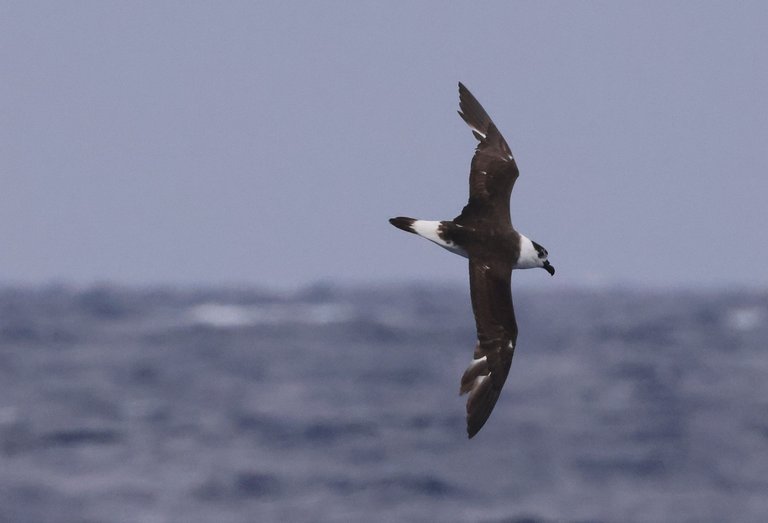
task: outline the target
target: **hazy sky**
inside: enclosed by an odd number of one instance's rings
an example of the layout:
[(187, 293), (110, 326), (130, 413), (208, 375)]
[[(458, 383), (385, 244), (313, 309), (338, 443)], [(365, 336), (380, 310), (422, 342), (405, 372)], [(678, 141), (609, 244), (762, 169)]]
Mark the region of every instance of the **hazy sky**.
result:
[(347, 282), (409, 280), (466, 281), (466, 261), (388, 225), (387, 217), (402, 215), (432, 219), (454, 218), (466, 201), (468, 169), (475, 141), (457, 114), (457, 81), (462, 80), (482, 102), (510, 144), (522, 171), (511, 200), (514, 226), (547, 248), (558, 273), (552, 282), (544, 270), (515, 274), (515, 281), (534, 284), (768, 285), (768, 2), (419, 2), (1, 2), (0, 13), (0, 283), (116, 281), (123, 283), (244, 283), (289, 287), (321, 280)]

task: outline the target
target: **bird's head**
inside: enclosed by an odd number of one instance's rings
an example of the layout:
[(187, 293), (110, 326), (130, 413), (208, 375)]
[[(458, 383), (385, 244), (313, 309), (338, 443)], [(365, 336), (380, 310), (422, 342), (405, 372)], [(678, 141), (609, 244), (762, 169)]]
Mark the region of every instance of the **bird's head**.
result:
[(537, 253), (538, 257), (539, 267), (543, 268), (553, 277), (555, 273), (555, 268), (548, 260), (548, 252), (544, 247), (537, 243), (532, 241), (533, 246)]

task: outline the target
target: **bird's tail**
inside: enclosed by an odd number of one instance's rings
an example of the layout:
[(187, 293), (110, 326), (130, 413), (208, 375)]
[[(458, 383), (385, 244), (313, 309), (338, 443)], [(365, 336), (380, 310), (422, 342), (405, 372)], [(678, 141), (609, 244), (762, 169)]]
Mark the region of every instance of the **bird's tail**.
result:
[(417, 220), (412, 218), (406, 217), (397, 217), (389, 219), (389, 222), (394, 226), (398, 228), (407, 232), (416, 233), (415, 228), (414, 230), (413, 225)]

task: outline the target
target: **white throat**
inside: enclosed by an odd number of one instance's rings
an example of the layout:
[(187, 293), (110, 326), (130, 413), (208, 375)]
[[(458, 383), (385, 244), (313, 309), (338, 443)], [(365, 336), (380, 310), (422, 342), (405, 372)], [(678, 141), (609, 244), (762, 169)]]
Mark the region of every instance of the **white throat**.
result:
[(520, 255), (513, 269), (520, 269), (537, 268), (543, 266), (542, 261), (539, 257), (538, 253), (530, 239), (521, 234), (520, 235)]

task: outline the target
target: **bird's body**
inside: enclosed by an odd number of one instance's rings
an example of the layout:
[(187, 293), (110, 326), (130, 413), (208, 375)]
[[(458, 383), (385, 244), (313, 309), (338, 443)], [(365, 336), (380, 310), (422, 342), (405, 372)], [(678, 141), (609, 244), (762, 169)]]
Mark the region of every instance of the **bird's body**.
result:
[(539, 254), (533, 241), (511, 228), (507, 231), (492, 231), (471, 229), (458, 225), (451, 221), (429, 221), (400, 217), (389, 220), (393, 225), (405, 231), (414, 233), (462, 257), (469, 258), (468, 250), (493, 249), (506, 253), (509, 258), (514, 260), (512, 269), (523, 269), (540, 267), (539, 260)]
[(473, 361), (462, 376), (460, 390), (462, 394), (469, 393), (467, 404), (467, 429), (470, 439), (482, 428), (494, 407), (509, 371), (518, 333), (511, 296), (510, 280), (512, 269), (543, 268), (553, 275), (554, 269), (547, 260), (547, 250), (515, 230), (512, 225), (509, 210), (509, 198), (518, 174), (518, 168), (509, 147), (483, 108), (470, 92), (460, 83), (460, 115), (470, 127), (479, 142), (471, 165), (469, 202), (454, 220), (432, 221), (401, 217), (390, 219), (390, 223), (401, 229), (421, 236), (454, 253), (469, 258), (470, 290), (478, 337)]

